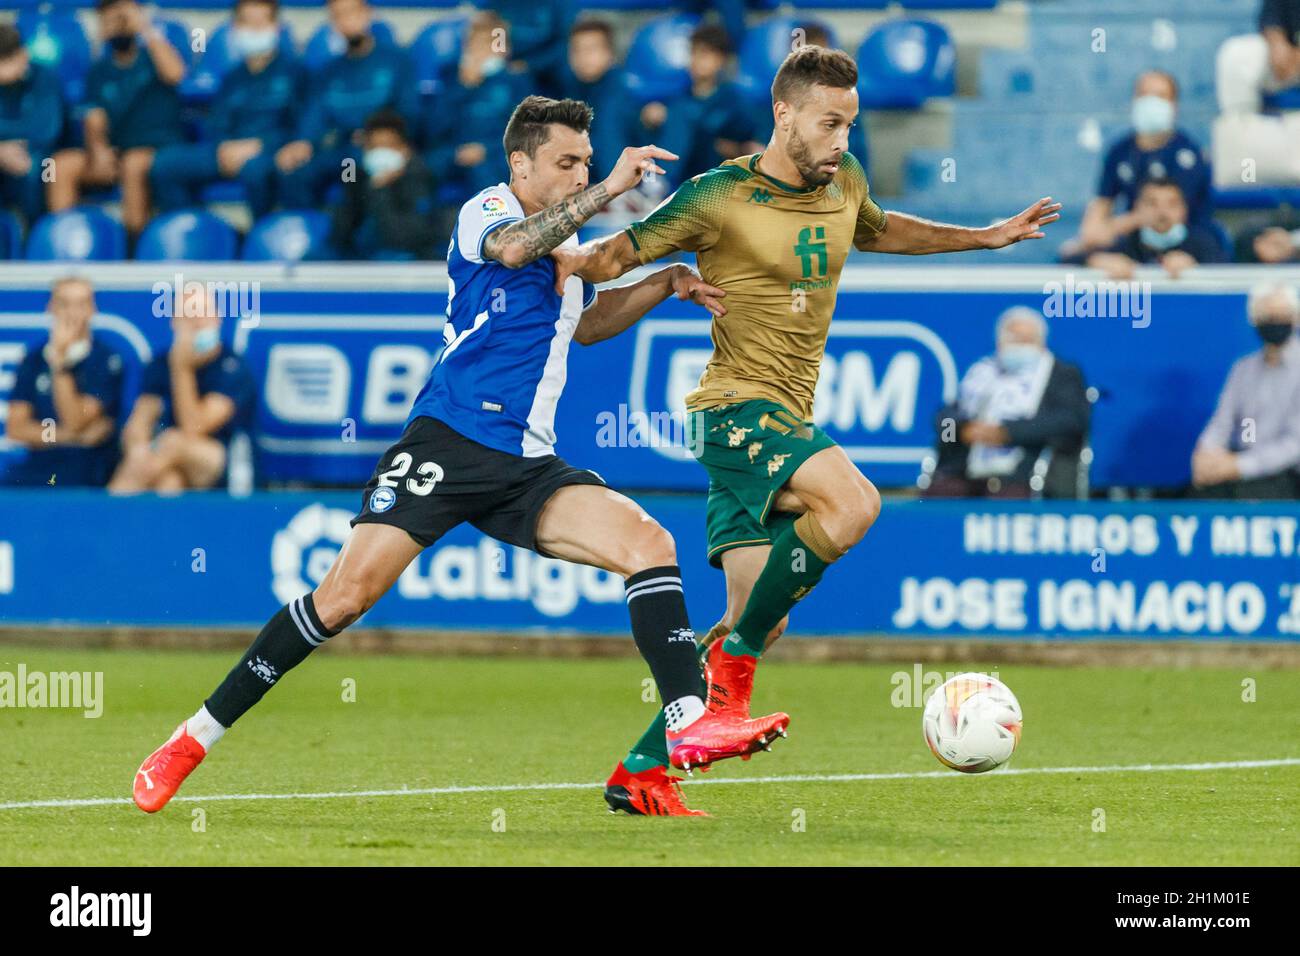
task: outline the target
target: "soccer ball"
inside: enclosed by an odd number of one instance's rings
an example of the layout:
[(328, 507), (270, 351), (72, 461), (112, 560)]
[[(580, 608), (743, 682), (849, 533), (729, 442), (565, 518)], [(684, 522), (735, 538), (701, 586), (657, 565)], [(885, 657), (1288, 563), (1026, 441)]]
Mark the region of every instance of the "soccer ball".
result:
[(998, 680), (979, 673), (962, 673), (951, 678), (933, 692), (925, 706), (923, 714), (923, 732), (929, 748), (944, 766), (966, 773), (982, 773), (1000, 766), (1011, 757), (1020, 740), (1023, 717), (1019, 703), (1010, 689)]

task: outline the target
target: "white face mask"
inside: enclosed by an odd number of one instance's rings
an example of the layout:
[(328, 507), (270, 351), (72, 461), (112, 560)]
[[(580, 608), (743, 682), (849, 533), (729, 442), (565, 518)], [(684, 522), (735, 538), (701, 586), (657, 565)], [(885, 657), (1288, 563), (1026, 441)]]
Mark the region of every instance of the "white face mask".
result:
[(220, 329), (216, 327), (207, 327), (195, 332), (192, 346), (194, 353), (199, 354), (205, 353), (220, 344)]
[(1131, 118), (1135, 131), (1140, 134), (1152, 135), (1172, 131), (1174, 124), (1174, 103), (1163, 97), (1152, 95), (1140, 96), (1133, 101)]
[(1008, 343), (999, 348), (997, 354), (998, 360), (1004, 369), (1012, 373), (1022, 372), (1036, 365), (1042, 354), (1042, 350), (1039, 346), (1028, 343)]

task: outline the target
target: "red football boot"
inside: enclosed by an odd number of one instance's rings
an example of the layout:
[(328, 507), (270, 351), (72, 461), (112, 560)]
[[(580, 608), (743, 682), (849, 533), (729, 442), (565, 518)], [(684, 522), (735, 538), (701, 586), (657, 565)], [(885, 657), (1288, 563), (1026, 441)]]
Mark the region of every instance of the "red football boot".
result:
[(174, 796), (181, 784), (203, 759), (206, 755), (204, 748), (186, 732), (186, 725), (184, 721), (168, 740), (143, 762), (136, 774), (133, 786), (133, 800), (139, 808), (148, 813), (157, 812)]
[(658, 766), (633, 774), (620, 762), (605, 785), (604, 798), (613, 814), (621, 810), (632, 815), (689, 816), (710, 816), (707, 812), (687, 807), (680, 792), (680, 778), (669, 776), (664, 767)]
[(766, 750), (777, 737), (785, 737), (790, 718), (787, 714), (780, 712), (756, 719), (746, 719), (730, 714), (707, 713), (677, 733), (667, 732), (667, 742), (672, 766), (691, 772), (694, 767), (706, 771), (712, 763), (722, 759), (737, 757), (747, 760), (756, 750)]
[(708, 695), (706, 703), (710, 713), (731, 715), (743, 719), (750, 719), (750, 702), (758, 658), (745, 655), (733, 655), (723, 650), (724, 639), (718, 639), (710, 646), (704, 664), (704, 673)]

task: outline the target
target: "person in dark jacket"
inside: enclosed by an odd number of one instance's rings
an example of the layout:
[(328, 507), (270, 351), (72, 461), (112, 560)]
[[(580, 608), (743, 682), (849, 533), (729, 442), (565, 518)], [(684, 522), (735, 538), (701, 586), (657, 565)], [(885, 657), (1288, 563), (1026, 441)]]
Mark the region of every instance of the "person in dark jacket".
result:
[(924, 492), (935, 497), (985, 496), (1027, 498), (1041, 457), (1048, 462), (1042, 492), (1050, 498), (1074, 495), (1079, 457), (1089, 427), (1090, 407), (1081, 369), (1056, 357), (1046, 346), (1047, 325), (1041, 313), (1025, 307), (1014, 307), (998, 318), (996, 354), (977, 361), (962, 379), (957, 402), (942, 409), (936, 419), (939, 436), (937, 463)]
[(348, 258), (369, 259), (433, 259), (450, 234), (450, 224), (441, 224), (435, 210), (435, 184), (433, 176), (412, 149), (404, 119), (394, 111), (381, 111), (367, 121), (364, 128), (362, 160), (355, 181), (345, 182), (343, 199), (333, 212), (331, 243), (338, 252)]
[(255, 217), (266, 215), (274, 205), (275, 152), (292, 137), (305, 92), (299, 65), (292, 56), (280, 50), (281, 32), (277, 0), (236, 0), (230, 41), (241, 59), (222, 79), (207, 116), (202, 143), (171, 145), (158, 150), (151, 172), (154, 200), (160, 211), (167, 212), (194, 204), (202, 187), (220, 179), (239, 179), (244, 185), (249, 207)]
[(1187, 204), (1181, 188), (1175, 181), (1167, 179), (1150, 179), (1141, 186), (1134, 212), (1141, 226), (1118, 239), (1107, 249), (1088, 252), (1080, 251), (1062, 258), (1062, 262), (1082, 264), (1105, 271), (1111, 279), (1131, 280), (1138, 265), (1160, 264), (1173, 279), (1198, 264), (1224, 262), (1227, 254), (1211, 228), (1189, 221)]
[(13, 205), (20, 209), (29, 223), (39, 217), (44, 208), (43, 162), (49, 157), (62, 130), (64, 119), (64, 102), (57, 77), (52, 71), (32, 63), (15, 26), (0, 23), (0, 206)]

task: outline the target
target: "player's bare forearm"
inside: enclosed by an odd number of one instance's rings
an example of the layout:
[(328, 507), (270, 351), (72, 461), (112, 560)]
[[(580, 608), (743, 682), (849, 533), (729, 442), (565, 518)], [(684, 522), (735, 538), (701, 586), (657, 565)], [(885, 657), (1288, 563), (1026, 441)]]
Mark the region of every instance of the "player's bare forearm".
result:
[(73, 376), (67, 370), (61, 370), (53, 375), (53, 397), (58, 423), (73, 437), (79, 436), (82, 431), (100, 417), (101, 407), (99, 401), (89, 396), (82, 395), (78, 390)]
[(999, 248), (1025, 240), (1045, 237), (1042, 227), (1059, 219), (1060, 205), (1046, 196), (1015, 216), (983, 228), (974, 228), (936, 222), (894, 211), (888, 214), (885, 228), (871, 239), (858, 245), (860, 250), (897, 254), (920, 255)]
[(519, 268), (542, 258), (566, 240), (608, 203), (612, 197), (606, 184), (601, 182), (580, 193), (520, 221), (493, 231), (484, 242), (484, 256), (511, 268)]
[(601, 291), (595, 304), (583, 313), (574, 334), (574, 339), (585, 346), (614, 337), (632, 326), (653, 308), (671, 296), (674, 291), (672, 279), (677, 266), (670, 266), (634, 283), (612, 289)]
[(572, 261), (573, 267), (571, 274), (575, 274), (589, 282), (596, 283), (611, 281), (618, 278), (640, 265), (639, 258), (626, 231), (619, 232), (584, 244), (577, 251)]

